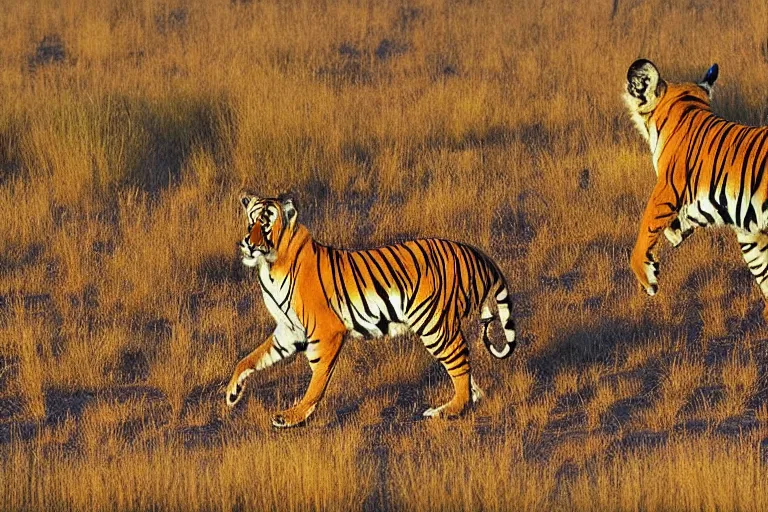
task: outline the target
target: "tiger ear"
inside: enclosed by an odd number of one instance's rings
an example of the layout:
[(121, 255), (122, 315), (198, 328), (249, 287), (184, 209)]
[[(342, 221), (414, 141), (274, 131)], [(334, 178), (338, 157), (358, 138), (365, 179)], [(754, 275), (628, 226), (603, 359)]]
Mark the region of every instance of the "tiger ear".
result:
[(279, 198), (282, 208), (284, 216), (286, 220), (287, 224), (292, 225), (297, 218), (297, 210), (295, 204), (294, 199), (289, 196), (284, 196), (284, 195)]
[(239, 194), (239, 201), (244, 210), (248, 210), (247, 209), (250, 203), (256, 196), (256, 195), (248, 191), (243, 190)]
[(655, 108), (659, 101), (666, 91), (666, 82), (661, 78), (658, 70), (654, 64), (650, 61), (645, 59), (638, 59), (629, 68), (627, 74), (627, 93), (634, 101), (635, 109), (640, 112), (651, 112)]
[(718, 77), (719, 73), (719, 66), (715, 62), (709, 69), (702, 80), (702, 81), (697, 84), (706, 91), (711, 98), (713, 86)]

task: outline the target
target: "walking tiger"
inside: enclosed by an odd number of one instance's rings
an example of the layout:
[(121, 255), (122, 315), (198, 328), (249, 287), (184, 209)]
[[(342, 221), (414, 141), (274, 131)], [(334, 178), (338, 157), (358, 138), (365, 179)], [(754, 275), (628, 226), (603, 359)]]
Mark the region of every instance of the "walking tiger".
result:
[[(454, 384), (454, 396), (448, 403), (425, 411), (424, 416), (452, 416), (460, 414), (471, 401), (475, 403), (483, 394), (471, 376), (468, 347), (461, 331), (462, 323), (471, 313), (481, 309), (480, 320), (484, 326), (483, 339), (490, 353), (498, 358), (508, 358), (515, 346), (515, 329), (510, 314), (510, 297), (505, 280), (497, 265), (480, 251), (468, 245), (440, 239), (418, 239), (368, 250), (348, 251), (326, 246), (314, 241), (307, 228), (298, 222), (298, 212), (290, 198), (264, 199), (245, 193), (240, 199), (248, 221), (248, 232), (240, 243), (243, 264), (256, 269), (264, 300), (277, 325), (272, 335), (238, 363), (226, 390), (226, 403), (233, 407), (241, 398), (246, 377), (300, 351), (306, 355), (313, 374), (305, 396), (293, 407), (273, 417), (273, 426), (287, 427), (299, 424), (311, 415), (327, 386), (346, 335), (369, 338), (397, 334), (410, 330), (419, 336), (430, 353), (442, 363)], [(492, 345), (487, 334), (488, 324), (493, 320), (492, 307), (495, 303), (507, 342), (500, 350)]]
[[(677, 246), (698, 228), (715, 225), (728, 225), (735, 231), (743, 257), (767, 301), (768, 296), (768, 177), (765, 173), (768, 165), (768, 127), (750, 127), (725, 120), (711, 111), (710, 102), (714, 84), (718, 76), (718, 65), (714, 64), (699, 83), (669, 83), (662, 79), (656, 66), (648, 60), (641, 59), (634, 62), (628, 70), (625, 100), (634, 123), (650, 146), (657, 181), (643, 215), (636, 243), (630, 261), (631, 267), (640, 283), (649, 295), (655, 295), (658, 289), (657, 278), (659, 266), (654, 249), (662, 231), (673, 246)], [(768, 319), (768, 302), (762, 312)]]

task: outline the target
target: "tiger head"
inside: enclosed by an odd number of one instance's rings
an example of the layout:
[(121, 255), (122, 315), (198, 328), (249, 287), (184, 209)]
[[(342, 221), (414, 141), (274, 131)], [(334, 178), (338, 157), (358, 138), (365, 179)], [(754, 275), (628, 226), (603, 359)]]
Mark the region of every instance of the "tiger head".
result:
[(676, 98), (693, 98), (699, 100), (709, 107), (714, 83), (718, 76), (718, 64), (713, 64), (699, 83), (687, 83), (671, 84), (662, 79), (657, 68), (651, 61), (644, 59), (638, 59), (628, 68), (626, 91), (624, 99), (632, 118), (643, 137), (650, 142), (651, 138), (651, 130), (649, 124), (655, 113), (664, 109), (664, 105), (671, 105)]
[(292, 237), (283, 235), (296, 229), (297, 213), (292, 198), (284, 197), (264, 199), (248, 193), (241, 193), (240, 201), (248, 221), (248, 232), (239, 244), (241, 250), (243, 254), (242, 263), (249, 267), (256, 267), (262, 261), (274, 264), (278, 255), (278, 251), (283, 243), (288, 244)]

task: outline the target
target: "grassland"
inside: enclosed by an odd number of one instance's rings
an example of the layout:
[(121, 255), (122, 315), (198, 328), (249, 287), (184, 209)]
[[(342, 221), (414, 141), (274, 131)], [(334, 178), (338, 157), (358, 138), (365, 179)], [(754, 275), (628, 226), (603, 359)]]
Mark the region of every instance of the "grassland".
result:
[[(626, 69), (637, 56), (652, 58), (668, 78), (698, 79), (713, 61), (722, 65), (714, 108), (728, 118), (756, 125), (768, 122), (768, 6), (763, 0), (670, 3), (659, 0), (602, 2), (406, 1), (363, 2), (201, 1), (21, 1), (0, 14), (0, 219), (0, 510), (120, 510), (313, 509), (767, 510), (768, 504), (768, 336), (759, 295), (730, 232), (702, 231), (676, 250), (662, 249), (661, 294), (649, 300), (637, 287), (626, 265), (642, 210), (655, 180), (647, 150), (625, 114), (621, 96)], [(269, 333), (273, 325), (248, 271), (238, 261), (235, 244), (245, 231), (235, 193), (244, 185), (268, 195), (291, 190), (299, 200), (299, 217), (322, 242), (357, 249), (418, 235), (454, 238), (480, 246), (499, 262), (512, 286), (520, 344), (513, 358), (498, 364), (473, 342), (475, 373), (488, 398), (456, 421), (423, 421), (419, 414), (451, 393), (446, 374), (413, 337), (347, 343), (328, 393), (310, 422), (302, 428), (279, 433), (268, 428), (270, 413), (293, 404), (310, 380), (301, 358), (252, 377), (246, 397), (234, 412), (225, 408), (223, 388), (236, 361)]]

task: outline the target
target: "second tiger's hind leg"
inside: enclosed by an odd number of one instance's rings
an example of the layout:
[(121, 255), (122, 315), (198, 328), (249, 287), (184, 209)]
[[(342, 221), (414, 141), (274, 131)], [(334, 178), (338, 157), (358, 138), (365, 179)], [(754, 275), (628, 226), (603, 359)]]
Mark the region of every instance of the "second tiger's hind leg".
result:
[(760, 233), (753, 234), (737, 231), (737, 238), (740, 245), (743, 257), (750, 271), (755, 278), (761, 290), (765, 303), (763, 311), (763, 315), (768, 321), (768, 235)]
[(462, 413), (470, 401), (471, 397), (474, 398), (476, 386), (472, 386), (472, 380), (470, 374), (470, 368), (468, 348), (462, 332), (458, 331), (454, 334), (439, 333), (421, 337), (428, 351), (442, 363), (452, 381), (454, 388), (454, 397), (448, 402), (438, 407), (426, 410), (423, 414), (428, 417), (442, 416), (453, 417)]

